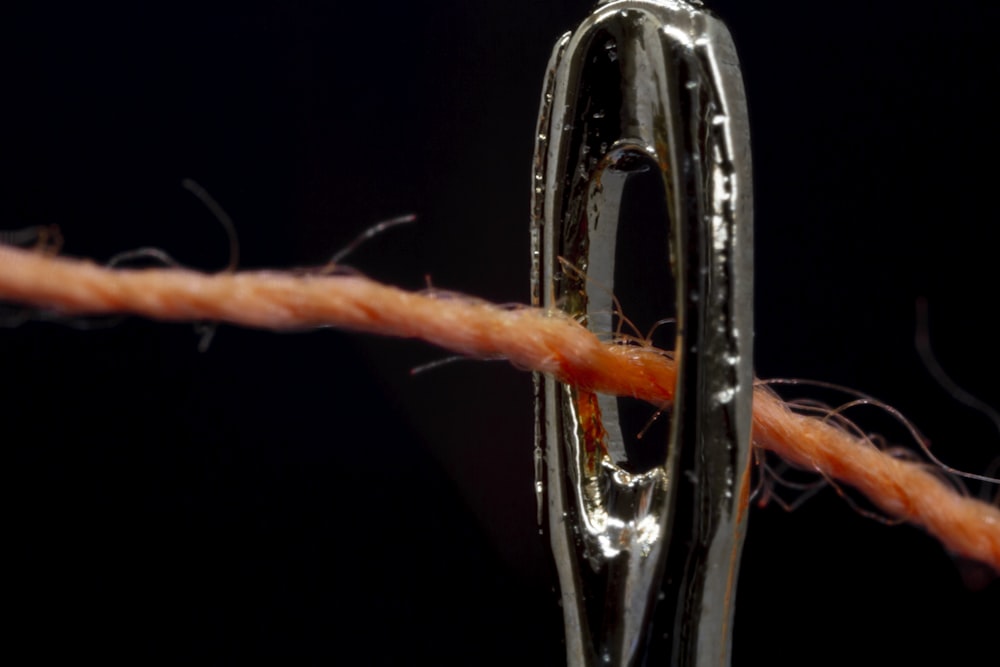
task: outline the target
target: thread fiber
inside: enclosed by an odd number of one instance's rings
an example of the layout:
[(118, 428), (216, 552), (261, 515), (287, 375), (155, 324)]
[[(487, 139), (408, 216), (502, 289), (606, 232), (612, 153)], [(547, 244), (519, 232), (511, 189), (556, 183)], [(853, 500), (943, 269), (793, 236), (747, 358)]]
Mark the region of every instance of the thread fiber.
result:
[[(520, 368), (537, 371), (590, 391), (642, 399), (662, 407), (673, 400), (675, 368), (672, 358), (655, 349), (604, 342), (566, 315), (527, 307), (501, 307), (469, 297), (442, 292), (408, 292), (356, 275), (314, 275), (264, 271), (206, 274), (184, 269), (113, 269), (83, 260), (52, 256), (10, 247), (0, 247), (0, 296), (2, 300), (73, 315), (131, 314), (164, 321), (214, 321), (270, 330), (302, 330), (326, 326), (386, 336), (420, 339), (468, 357), (505, 359)], [(896, 458), (827, 420), (795, 412), (764, 385), (754, 388), (752, 440), (756, 446), (773, 452), (792, 464), (857, 489), (887, 515), (922, 527), (957, 555), (985, 563), (1000, 573), (1000, 508), (958, 493), (922, 464)]]

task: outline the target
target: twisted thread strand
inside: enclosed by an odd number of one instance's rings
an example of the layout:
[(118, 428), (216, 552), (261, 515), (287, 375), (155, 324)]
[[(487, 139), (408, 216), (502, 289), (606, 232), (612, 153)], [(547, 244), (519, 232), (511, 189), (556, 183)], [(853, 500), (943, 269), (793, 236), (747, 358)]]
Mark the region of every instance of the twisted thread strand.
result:
[[(167, 321), (209, 320), (262, 329), (291, 330), (328, 326), (378, 335), (419, 339), (463, 355), (481, 358), (503, 358), (520, 368), (542, 372), (564, 382), (601, 393), (640, 398), (662, 407), (672, 402), (676, 367), (670, 357), (647, 347), (604, 343), (568, 316), (530, 308), (502, 308), (483, 301), (451, 294), (406, 292), (357, 275), (299, 275), (270, 271), (206, 274), (184, 269), (111, 269), (87, 261), (52, 256), (4, 246), (0, 250), (0, 299), (38, 308), (53, 309), (70, 315), (131, 314)], [(797, 413), (764, 386), (757, 386), (753, 397), (753, 444), (776, 453), (790, 463), (855, 488), (888, 515), (921, 526), (956, 554), (988, 564), (1000, 573), (1000, 508), (957, 493), (920, 464), (895, 458), (832, 423), (816, 417)]]

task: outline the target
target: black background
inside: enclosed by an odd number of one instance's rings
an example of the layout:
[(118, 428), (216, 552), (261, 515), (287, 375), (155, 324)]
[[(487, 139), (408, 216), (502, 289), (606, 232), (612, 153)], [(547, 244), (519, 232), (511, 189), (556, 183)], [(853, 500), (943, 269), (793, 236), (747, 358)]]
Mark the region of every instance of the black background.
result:
[[(5, 508), (3, 597), (15, 648), (37, 663), (57, 655), (136, 664), (164, 661), (191, 664), (562, 664), (561, 621), (545, 537), (538, 534), (532, 488), (530, 377), (497, 363), (461, 362), (412, 376), (409, 369), (447, 355), (425, 345), (328, 331), (279, 335), (222, 326), (205, 354), (192, 327), (131, 320), (89, 331), (43, 322), (0, 330)], [(441, 2), (335, 4), (312, 2), (54, 4), (4, 10), (1, 227), (59, 224), (68, 254), (104, 261), (120, 250), (156, 245), (188, 265), (214, 271), (228, 262), (226, 238), (210, 214), (178, 184), (185, 176), (197, 180), (228, 210), (239, 230), (243, 268), (318, 265), (374, 222), (403, 213), (418, 213), (419, 223), (383, 234), (352, 255), (349, 262), (372, 277), (413, 289), (431, 283), (503, 303), (527, 301), (529, 175), (539, 88), (552, 43), (588, 11), (588, 2)], [(756, 369), (762, 377), (812, 377), (869, 392), (902, 410), (956, 468), (983, 472), (1000, 450), (1000, 435), (985, 417), (959, 405), (929, 377), (913, 348), (915, 302), (927, 298), (937, 356), (956, 380), (993, 406), (1000, 405), (995, 337), (997, 244), (995, 87), (1000, 80), (993, 36), (1000, 12), (994, 2), (912, 3), (718, 2), (711, 4), (731, 28), (744, 65), (753, 133), (756, 203)], [(734, 665), (880, 664), (940, 661), (955, 666), (995, 661), (1000, 597), (997, 581), (976, 593), (962, 583), (963, 568), (919, 529), (876, 523), (827, 490), (791, 514), (773, 506), (753, 511), (738, 596)]]

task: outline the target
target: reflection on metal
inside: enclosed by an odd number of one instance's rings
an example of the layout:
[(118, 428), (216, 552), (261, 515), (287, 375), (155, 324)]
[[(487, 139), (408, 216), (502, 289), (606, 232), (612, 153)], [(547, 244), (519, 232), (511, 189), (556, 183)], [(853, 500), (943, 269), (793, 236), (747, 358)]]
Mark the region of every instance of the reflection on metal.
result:
[[(721, 22), (695, 4), (678, 0), (615, 0), (604, 2), (554, 49), (543, 88), (533, 176), (532, 286), (534, 305), (568, 311), (599, 334), (611, 331), (612, 294), (676, 310), (678, 382), (656, 462), (637, 466), (628, 448), (639, 429), (623, 417), (627, 404), (536, 376), (536, 471), (559, 573), (569, 665), (726, 665), (729, 661), (734, 592), (746, 520), (752, 383), (752, 220), (749, 139), (741, 75), (731, 37)], [(636, 183), (644, 178), (654, 201), (643, 209), (628, 205)], [(650, 227), (641, 210), (658, 210)], [(656, 447), (648, 434), (639, 447)]]

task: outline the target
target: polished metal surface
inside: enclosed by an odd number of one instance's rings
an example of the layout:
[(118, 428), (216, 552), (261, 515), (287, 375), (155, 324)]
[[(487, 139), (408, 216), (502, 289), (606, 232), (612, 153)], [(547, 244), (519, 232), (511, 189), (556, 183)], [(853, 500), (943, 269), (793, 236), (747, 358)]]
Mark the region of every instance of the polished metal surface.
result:
[(676, 399), (660, 419), (665, 428), (645, 430), (641, 421), (657, 416), (647, 406), (639, 423), (628, 400), (596, 395), (536, 376), (537, 487), (558, 568), (569, 665), (728, 665), (737, 571), (746, 523), (752, 383), (752, 218), (749, 137), (742, 80), (733, 43), (725, 26), (697, 4), (672, 0), (614, 0), (601, 3), (579, 26), (556, 43), (543, 86), (533, 175), (532, 286), (534, 304), (571, 313), (600, 335), (614, 331), (616, 297), (626, 309), (676, 315), (675, 353), (678, 366)]

